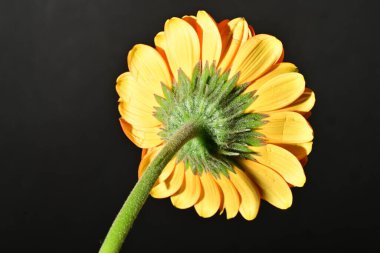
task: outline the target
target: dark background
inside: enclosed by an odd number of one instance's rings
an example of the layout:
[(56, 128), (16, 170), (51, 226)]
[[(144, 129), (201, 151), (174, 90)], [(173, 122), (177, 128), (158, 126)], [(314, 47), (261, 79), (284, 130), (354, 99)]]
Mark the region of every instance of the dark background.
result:
[(144, 43), (152, 45), (155, 34), (163, 29), (164, 21), (170, 17), (196, 13), (200, 9), (206, 9), (218, 22), (225, 18), (245, 17), (258, 33), (267, 33), (277, 36), (284, 44), (286, 61), (294, 62), (305, 76), (308, 85), (316, 92), (317, 102), (310, 121), (315, 131), (315, 145), (305, 169), (308, 180), (304, 188), (294, 189), (294, 204), (288, 211), (281, 211), (263, 202), (258, 217), (253, 222), (247, 222), (240, 217), (227, 221), (224, 215), (206, 219), (199, 218), (193, 209), (183, 211), (173, 207), (169, 199), (159, 200), (149, 198), (125, 243), (124, 252), (139, 252), (147, 250), (151, 252), (179, 251), (208, 252), (261, 252), (300, 251), (305, 252), (355, 249), (364, 252), (379, 252), (380, 223), (379, 214), (379, 118), (379, 12), (378, 1), (219, 1), (212, 2), (178, 1), (65, 1), (1, 1), (0, 6), (0, 202), (0, 252), (96, 252), (115, 216), (136, 181), (140, 152), (123, 134), (118, 122), (117, 97), (114, 86), (116, 77), (126, 70), (126, 55), (135, 43)]

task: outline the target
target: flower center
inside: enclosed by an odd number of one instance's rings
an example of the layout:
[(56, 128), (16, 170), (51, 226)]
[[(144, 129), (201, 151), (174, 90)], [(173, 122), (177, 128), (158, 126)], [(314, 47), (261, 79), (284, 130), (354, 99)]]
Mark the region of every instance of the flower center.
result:
[(220, 74), (214, 66), (209, 67), (207, 62), (202, 71), (199, 63), (194, 69), (191, 81), (180, 68), (178, 74), (178, 80), (170, 90), (164, 83), (162, 86), (164, 97), (156, 96), (156, 99), (160, 106), (156, 110), (155, 117), (163, 123), (163, 129), (159, 134), (164, 140), (168, 140), (180, 127), (191, 121), (199, 125), (199, 135), (186, 143), (177, 153), (177, 161), (184, 161), (186, 168), (191, 168), (194, 174), (200, 174), (204, 171), (208, 171), (218, 178), (220, 172), (228, 177), (228, 170), (233, 171), (232, 166), (236, 158), (244, 158), (253, 159), (252, 155), (254, 152), (248, 147), (262, 145), (262, 135), (254, 130), (264, 124), (265, 115), (254, 113), (244, 113), (245, 109), (255, 100), (254, 92), (243, 93), (248, 84), (237, 85), (238, 74), (228, 79), (229, 71)]

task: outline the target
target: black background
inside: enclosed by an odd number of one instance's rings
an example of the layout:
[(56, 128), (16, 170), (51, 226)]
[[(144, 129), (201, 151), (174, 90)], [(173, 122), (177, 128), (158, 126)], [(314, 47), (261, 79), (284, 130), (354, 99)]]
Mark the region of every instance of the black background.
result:
[(135, 43), (153, 44), (154, 35), (163, 29), (164, 21), (170, 17), (196, 13), (200, 9), (205, 9), (217, 20), (243, 16), (254, 26), (256, 33), (267, 33), (277, 36), (284, 44), (286, 61), (294, 62), (305, 76), (308, 85), (316, 92), (317, 102), (310, 121), (315, 131), (315, 144), (306, 167), (307, 183), (304, 188), (294, 189), (294, 204), (288, 211), (281, 211), (263, 202), (257, 219), (249, 223), (240, 217), (227, 221), (223, 215), (207, 219), (199, 218), (193, 209), (183, 211), (173, 207), (168, 199), (160, 200), (149, 198), (125, 243), (124, 252), (169, 252), (173, 251), (214, 252), (272, 252), (285, 250), (306, 252), (356, 249), (365, 252), (379, 251), (379, 154), (379, 112), (379, 9), (377, 1), (217, 1), (212, 2), (178, 1), (64, 1), (1, 1), (0, 6), (0, 148), (0, 202), (0, 252), (93, 252), (97, 251), (115, 216), (136, 181), (140, 152), (123, 134), (118, 122), (117, 97), (114, 86), (116, 77), (126, 70), (126, 55)]

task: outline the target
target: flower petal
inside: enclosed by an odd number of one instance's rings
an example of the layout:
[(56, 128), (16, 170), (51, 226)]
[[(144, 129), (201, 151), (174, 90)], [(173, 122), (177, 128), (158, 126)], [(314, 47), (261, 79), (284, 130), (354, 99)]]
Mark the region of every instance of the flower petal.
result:
[(146, 128), (157, 127), (161, 125), (162, 124), (159, 120), (154, 117), (153, 112), (147, 112), (142, 109), (143, 107), (139, 105), (137, 101), (134, 101), (140, 99), (136, 95), (136, 99), (132, 100), (131, 99), (129, 103), (127, 102), (120, 102), (118, 107), (119, 111), (120, 114), (123, 119), (135, 126), (142, 128)]
[(301, 160), (305, 158), (311, 152), (312, 148), (313, 142), (308, 142), (306, 143), (288, 144), (276, 144), (276, 145), (281, 147), (284, 148), (290, 152), (295, 156), (296, 156), (298, 160)]
[(251, 147), (252, 150), (259, 153), (253, 157), (260, 163), (271, 168), (277, 172), (289, 183), (295, 186), (301, 187), (305, 184), (306, 179), (302, 165), (299, 161), (292, 153), (285, 149), (276, 145), (268, 144), (263, 146), (257, 147)]
[(159, 145), (164, 142), (163, 141), (159, 136), (160, 129), (157, 127), (145, 128), (135, 127), (130, 124), (124, 120), (125, 119), (120, 118), (120, 123), (123, 131), (130, 140), (137, 146), (141, 148), (149, 148), (154, 147)]
[(300, 112), (304, 113), (310, 111), (313, 107), (315, 103), (315, 95), (314, 93), (311, 89), (307, 88), (306, 87), (302, 95), (296, 100), (295, 101), (279, 111), (293, 111)]
[(166, 55), (168, 59), (171, 69), (175, 79), (177, 80), (178, 70), (181, 68), (188, 77), (191, 78), (193, 70), (196, 65), (200, 59), (200, 45), (198, 37), (196, 32), (192, 26), (187, 22), (181, 19), (177, 18), (172, 18), (167, 20), (165, 24), (166, 49)]
[(197, 22), (199, 26), (198, 33), (199, 39), (200, 37), (202, 51), (201, 52), (202, 64), (205, 65), (208, 61), (209, 66), (215, 62), (216, 67), (220, 58), (222, 47), (222, 43), (220, 34), (217, 25), (211, 16), (205, 11), (198, 11), (197, 16)]
[(157, 34), (154, 39), (155, 46), (160, 49), (165, 50), (166, 46), (166, 44), (165, 35), (163, 31), (162, 31), (158, 33)]
[(227, 219), (234, 218), (237, 214), (239, 212), (240, 202), (240, 198), (238, 193), (235, 187), (229, 179), (222, 174), (220, 174), (220, 178), (216, 179), (216, 181), (222, 191), (223, 195), (223, 204), (222, 208), (226, 210), (227, 218)]
[(255, 111), (259, 112), (272, 111), (277, 109), (282, 108), (290, 104), (300, 97), (305, 89), (305, 81), (302, 75), (298, 73), (292, 72), (278, 75), (269, 80), (263, 85), (259, 88), (255, 94), (258, 98), (245, 110), (248, 112)]
[(285, 209), (289, 208), (292, 204), (293, 199), (291, 190), (289, 186), (285, 180), (277, 173), (268, 167), (256, 162), (248, 160), (242, 160), (240, 163), (244, 168), (247, 174), (259, 188), (261, 193), (261, 198), (267, 201), (271, 204), (281, 209)]
[(201, 188), (201, 183), (198, 175), (194, 175), (191, 169), (189, 168), (185, 170), (185, 180), (178, 192), (172, 196), (171, 197), (171, 201), (174, 206), (180, 209), (185, 209), (193, 206), (198, 201), (201, 194), (202, 186)]
[(248, 177), (245, 173), (236, 167), (234, 167), (236, 174), (232, 172), (229, 173), (230, 179), (236, 188), (240, 195), (241, 201), (239, 210), (242, 216), (247, 220), (253, 220), (257, 215), (259, 209), (260, 203), (260, 197), (259, 192), (257, 188)]
[(144, 88), (139, 84), (134, 76), (130, 72), (126, 72), (118, 77), (116, 85), (116, 89), (120, 97), (119, 100), (119, 111), (123, 119), (132, 124), (143, 128), (154, 127), (162, 124), (153, 115), (154, 111), (153, 107), (158, 105), (152, 93)]
[(165, 61), (156, 49), (146, 45), (139, 44), (134, 46), (131, 50), (128, 55), (128, 66), (130, 71), (136, 80), (139, 88), (150, 91), (152, 98), (154, 94), (162, 95), (161, 83), (163, 83), (170, 87), (171, 87), (171, 78), (169, 70)]
[(219, 69), (220, 67), (222, 73), (227, 69), (228, 69), (242, 43), (244, 43), (248, 38), (249, 34), (249, 30), (248, 25), (244, 18), (236, 18), (228, 22), (223, 22), (219, 23), (219, 31), (221, 35), (222, 41), (222, 55), (221, 60), (219, 64)]
[(180, 188), (184, 182), (184, 166), (183, 162), (179, 162), (175, 167), (171, 175), (164, 181), (160, 183), (153, 187), (150, 193), (152, 197), (157, 198), (165, 198), (170, 196), (176, 193)]
[(282, 51), (282, 44), (279, 40), (272, 36), (264, 34), (259, 34), (261, 35), (256, 35), (246, 41), (240, 48), (231, 66), (230, 78), (231, 77), (240, 71), (240, 76), (238, 82), (240, 84), (247, 82), (251, 82), (255, 80), (264, 74), (277, 62), (281, 55)]
[(268, 73), (258, 79), (251, 84), (245, 91), (246, 92), (256, 91), (257, 90), (269, 80), (279, 75), (286, 73), (298, 72), (298, 69), (294, 64), (286, 62), (284, 62), (273, 65), (268, 72)]
[(311, 127), (303, 116), (295, 112), (270, 112), (266, 114), (270, 117), (266, 118), (268, 122), (261, 127), (256, 130), (265, 135), (267, 141), (271, 143), (302, 143), (311, 141), (313, 138), (313, 131)]
[(155, 36), (154, 41), (156, 48), (156, 49), (161, 55), (167, 65), (169, 70), (170, 70), (170, 68), (165, 51), (166, 51), (166, 42), (165, 33), (162, 31)]
[(213, 216), (218, 210), (220, 206), (222, 197), (220, 191), (220, 190), (213, 177), (209, 172), (203, 172), (200, 178), (203, 190), (200, 197), (198, 201), (195, 205), (195, 209), (199, 216), (206, 218)]
[[(119, 102), (119, 110), (123, 119), (133, 126), (134, 129), (138, 129), (144, 132), (144, 129), (155, 127), (159, 127), (162, 123), (154, 117), (154, 106), (158, 105), (155, 99), (154, 94), (162, 95), (161, 82), (165, 82), (171, 85), (169, 71), (163, 59), (156, 50), (148, 46), (139, 44), (135, 46), (128, 54), (128, 64), (131, 72), (127, 72), (119, 76), (117, 80), (116, 89), (120, 97)], [(135, 135), (141, 137), (139, 133)]]

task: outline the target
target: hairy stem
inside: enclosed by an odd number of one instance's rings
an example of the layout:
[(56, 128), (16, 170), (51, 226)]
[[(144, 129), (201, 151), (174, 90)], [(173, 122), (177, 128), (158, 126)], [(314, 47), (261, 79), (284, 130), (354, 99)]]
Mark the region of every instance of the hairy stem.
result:
[(195, 121), (184, 125), (168, 140), (162, 149), (150, 164), (139, 181), (135, 185), (121, 209), (115, 219), (100, 249), (99, 253), (118, 253), (124, 241), (133, 224), (133, 223), (149, 195), (151, 189), (164, 168), (182, 146), (188, 141), (197, 135), (199, 127)]

